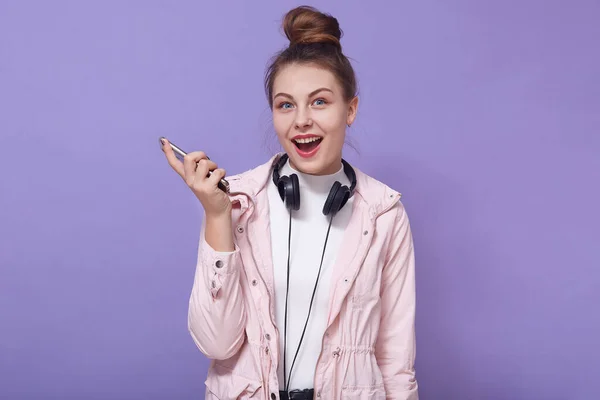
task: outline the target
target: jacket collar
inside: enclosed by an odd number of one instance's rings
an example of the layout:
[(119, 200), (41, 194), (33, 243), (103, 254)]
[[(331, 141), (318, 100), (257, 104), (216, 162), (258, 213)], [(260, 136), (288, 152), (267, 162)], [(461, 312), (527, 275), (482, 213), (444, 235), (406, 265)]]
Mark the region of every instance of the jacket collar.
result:
[[(258, 194), (267, 187), (272, 180), (272, 169), (279, 159), (284, 153), (280, 152), (273, 156), (265, 163), (243, 173), (231, 176), (227, 178), (230, 184), (230, 198), (232, 202), (240, 202), (244, 209), (247, 205), (247, 200), (251, 200), (254, 204)], [(373, 219), (393, 206), (401, 197), (401, 193), (397, 192), (381, 182), (369, 176), (356, 167), (352, 165), (356, 175), (357, 183), (354, 193), (355, 201), (360, 201), (367, 208), (371, 218)]]

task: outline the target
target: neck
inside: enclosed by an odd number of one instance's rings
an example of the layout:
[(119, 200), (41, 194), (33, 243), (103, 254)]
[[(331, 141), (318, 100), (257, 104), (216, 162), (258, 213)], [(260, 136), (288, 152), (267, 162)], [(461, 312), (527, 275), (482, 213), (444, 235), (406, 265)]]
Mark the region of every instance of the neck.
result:
[(315, 176), (324, 176), (336, 174), (338, 172), (342, 169), (343, 171), (343, 165), (341, 159), (337, 160), (333, 163), (327, 166), (323, 169), (319, 171), (312, 172), (308, 172), (304, 171), (299, 168), (292, 162), (291, 158), (289, 158), (288, 161), (289, 166), (296, 172), (299, 172), (306, 175)]

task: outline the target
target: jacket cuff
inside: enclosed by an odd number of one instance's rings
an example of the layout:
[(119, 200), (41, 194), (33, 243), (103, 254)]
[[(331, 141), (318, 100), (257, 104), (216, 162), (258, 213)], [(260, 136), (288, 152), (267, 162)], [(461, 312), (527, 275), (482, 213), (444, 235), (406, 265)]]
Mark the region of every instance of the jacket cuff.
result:
[(234, 251), (224, 252), (214, 250), (203, 238), (200, 250), (201, 251), (203, 268), (206, 277), (205, 281), (211, 294), (214, 299), (218, 298), (222, 287), (231, 279), (237, 280), (232, 275), (238, 274), (241, 264), (240, 250), (237, 244), (234, 244)]

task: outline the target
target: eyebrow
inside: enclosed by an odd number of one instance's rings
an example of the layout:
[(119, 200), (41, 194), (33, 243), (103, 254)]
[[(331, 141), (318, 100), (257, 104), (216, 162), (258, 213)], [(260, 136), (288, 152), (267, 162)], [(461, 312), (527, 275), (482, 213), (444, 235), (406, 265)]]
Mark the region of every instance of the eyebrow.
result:
[[(318, 93), (322, 91), (327, 91), (332, 93), (334, 92), (330, 89), (323, 87), (318, 89), (317, 89), (312, 92), (307, 96), (310, 97), (311, 97)], [(277, 94), (272, 98), (274, 99), (280, 96), (286, 97), (292, 99), (294, 97), (286, 93), (281, 92)]]

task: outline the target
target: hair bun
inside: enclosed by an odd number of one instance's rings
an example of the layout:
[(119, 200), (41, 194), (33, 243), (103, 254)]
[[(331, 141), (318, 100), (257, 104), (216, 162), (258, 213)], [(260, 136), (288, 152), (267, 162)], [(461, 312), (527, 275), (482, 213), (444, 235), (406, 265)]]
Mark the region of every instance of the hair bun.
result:
[(297, 44), (323, 43), (332, 44), (341, 50), (341, 46), (340, 41), (342, 34), (339, 24), (336, 18), (328, 14), (323, 13), (312, 7), (308, 6), (300, 6), (289, 11), (285, 16), (283, 23), (283, 28), (286, 36), (290, 42), (290, 46)]

